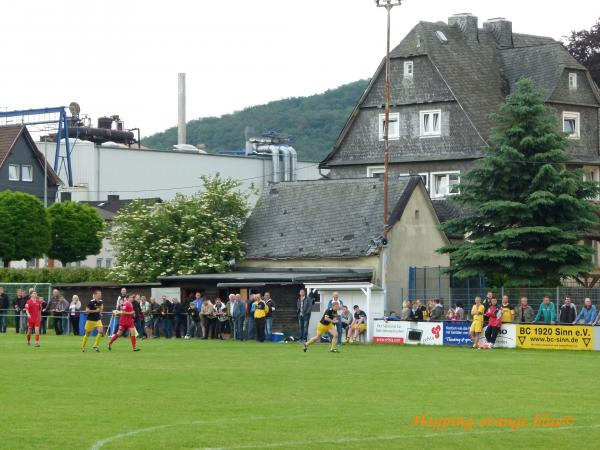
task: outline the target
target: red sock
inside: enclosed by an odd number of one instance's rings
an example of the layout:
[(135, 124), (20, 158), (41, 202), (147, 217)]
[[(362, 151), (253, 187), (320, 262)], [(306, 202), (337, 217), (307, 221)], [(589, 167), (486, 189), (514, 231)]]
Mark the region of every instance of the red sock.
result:
[(133, 348), (135, 349), (136, 347), (136, 338), (133, 334), (129, 337), (131, 337), (132, 347)]
[(118, 334), (116, 333), (114, 334), (113, 334), (109, 342), (109, 346), (110, 345), (118, 338)]
[(40, 335), (38, 334), (36, 334), (35, 337), (35, 344), (38, 344), (39, 342)]
[(27, 343), (30, 343), (31, 334), (29, 332), (27, 335)]

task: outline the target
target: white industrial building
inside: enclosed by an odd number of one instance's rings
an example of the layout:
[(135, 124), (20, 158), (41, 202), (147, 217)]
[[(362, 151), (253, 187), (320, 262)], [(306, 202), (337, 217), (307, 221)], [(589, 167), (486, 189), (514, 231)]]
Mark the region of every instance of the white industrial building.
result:
[[(61, 160), (59, 175), (63, 181), (62, 192), (71, 192), (72, 201), (98, 201), (107, 199), (109, 195), (118, 195), (123, 199), (159, 197), (164, 200), (172, 199), (177, 193), (188, 195), (196, 193), (200, 190), (202, 175), (213, 175), (218, 173), (225, 178), (233, 178), (242, 182), (242, 189), (249, 190), (253, 185), (259, 194), (270, 181), (312, 180), (320, 178), (317, 163), (297, 161), (292, 146), (260, 145), (249, 143), (252, 153), (244, 156), (215, 155), (206, 153), (191, 146), (182, 146), (185, 150), (163, 150), (130, 148), (120, 144), (106, 143), (99, 145), (89, 141), (70, 139), (73, 186), (69, 188), (66, 177), (66, 171)], [(56, 144), (51, 142), (37, 142), (41, 151), (46, 153), (49, 161), (54, 161)], [(62, 143), (61, 155), (65, 154), (64, 143)], [(252, 201), (256, 201), (259, 196), (253, 196)]]

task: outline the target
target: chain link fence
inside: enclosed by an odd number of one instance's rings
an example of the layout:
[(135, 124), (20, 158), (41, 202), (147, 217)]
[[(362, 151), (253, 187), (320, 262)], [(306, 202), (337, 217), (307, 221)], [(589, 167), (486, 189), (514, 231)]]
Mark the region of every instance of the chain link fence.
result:
[(546, 295), (555, 306), (558, 318), (560, 308), (566, 297), (570, 297), (571, 301), (576, 305), (578, 312), (583, 306), (585, 298), (590, 298), (596, 309), (600, 309), (600, 288), (587, 288), (571, 284), (552, 288), (491, 288), (486, 285), (485, 277), (480, 277), (464, 280), (457, 279), (444, 272), (445, 267), (411, 267), (409, 271), (409, 287), (408, 292), (402, 292), (398, 293), (402, 300), (414, 301), (420, 299), (425, 305), (429, 301), (437, 298), (441, 299), (445, 309), (455, 306), (457, 302), (461, 302), (466, 312), (470, 311), (476, 295), (484, 299), (488, 292), (492, 292), (500, 303), (502, 296), (507, 295), (509, 299), (509, 303), (514, 307), (518, 305), (522, 297), (526, 297), (530, 306), (536, 311)]
[(472, 307), (475, 297), (479, 295), (483, 300), (488, 292), (492, 292), (500, 304), (503, 295), (509, 296), (509, 302), (512, 306), (516, 306), (522, 297), (527, 297), (529, 305), (535, 308), (539, 306), (542, 302), (544, 297), (548, 296), (558, 309), (563, 303), (566, 296), (570, 297), (573, 303), (577, 305), (578, 311), (583, 304), (585, 298), (590, 298), (597, 309), (600, 305), (600, 288), (591, 288), (558, 287), (556, 288), (500, 288), (496, 289), (480, 288), (472, 288), (468, 289), (462, 288), (430, 289), (423, 290), (423, 289), (405, 295), (402, 291), (399, 296), (404, 300), (414, 301), (418, 299), (424, 302), (438, 298), (442, 300), (443, 305), (447, 308), (451, 306), (454, 307), (457, 302), (461, 302), (466, 309)]

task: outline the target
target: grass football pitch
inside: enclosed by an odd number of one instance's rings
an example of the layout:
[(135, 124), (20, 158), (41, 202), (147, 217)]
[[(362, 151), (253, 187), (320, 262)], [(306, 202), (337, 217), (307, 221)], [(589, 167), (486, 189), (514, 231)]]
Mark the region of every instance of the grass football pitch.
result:
[(600, 448), (600, 393), (598, 389), (599, 353), (510, 350), (472, 350), (468, 348), (405, 346), (344, 345), (338, 354), (329, 353), (327, 345), (313, 345), (305, 355), (297, 342), (284, 344), (222, 341), (148, 340), (140, 342), (141, 352), (132, 353), (129, 339), (118, 340), (109, 354), (104, 340), (101, 353), (93, 353), (89, 342), (86, 354), (79, 351), (80, 337), (43, 335), (40, 348), (26, 347), (24, 335), (0, 334), (0, 449), (283, 449), (514, 448)]

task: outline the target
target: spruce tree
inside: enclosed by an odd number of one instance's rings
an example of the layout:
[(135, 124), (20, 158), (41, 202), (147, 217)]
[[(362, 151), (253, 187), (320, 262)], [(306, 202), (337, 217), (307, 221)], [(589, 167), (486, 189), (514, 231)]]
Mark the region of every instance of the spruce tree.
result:
[(447, 245), (437, 251), (451, 255), (449, 272), (460, 278), (485, 274), (492, 283), (510, 286), (557, 286), (563, 278), (581, 276), (590, 271), (592, 249), (581, 242), (584, 234), (598, 224), (597, 207), (587, 199), (595, 197), (600, 191), (596, 183), (584, 181), (582, 170), (567, 169), (569, 140), (559, 127), (556, 112), (547, 106), (531, 80), (523, 79), (518, 82), (515, 94), (507, 97), (498, 114), (494, 115), (495, 125), (489, 146), (484, 149), (486, 153), (461, 180), (460, 193), (455, 199), (471, 213), (443, 225), (444, 231), (463, 234), (466, 238), (463, 242)]

